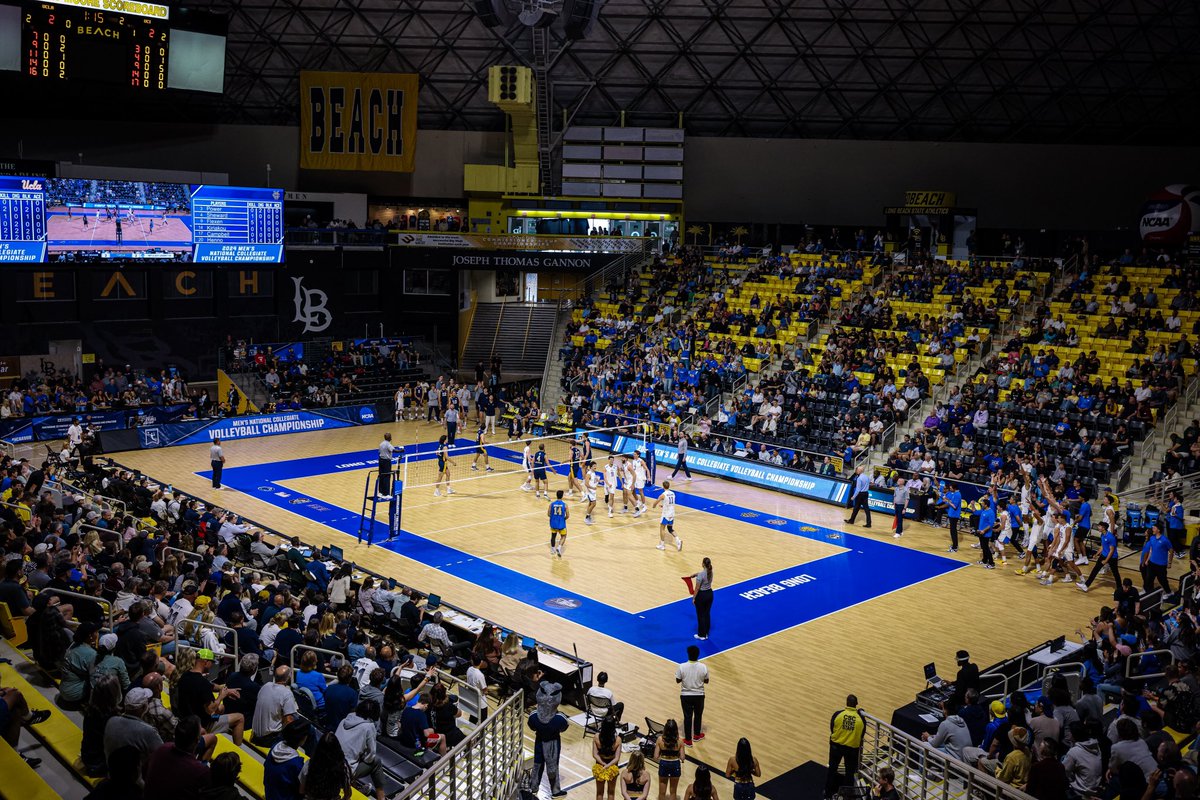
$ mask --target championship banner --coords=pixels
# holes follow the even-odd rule
[[[823,502],[844,505],[849,495],[850,482],[846,480],[804,473],[756,461],[693,450],[687,454],[687,464],[692,472],[720,477],[751,485],[775,490]],[[657,443],[652,444],[655,458],[659,465],[668,468],[674,467],[677,460],[676,446]],[[616,454],[629,453],[644,445],[640,439],[616,435],[612,452]]]
[[[301,71],[300,76],[301,123],[300,168],[305,169],[413,172],[417,127],[417,99],[420,80],[416,74],[329,72]]]
[[[641,252],[645,245],[643,239],[635,237],[572,237],[553,235],[541,235],[426,233],[401,231],[395,244],[402,247],[500,250],[601,252],[614,253],[632,253]]]

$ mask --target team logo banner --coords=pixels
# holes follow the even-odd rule
[[[416,74],[329,72],[302,71],[300,76],[301,123],[300,168],[307,169],[409,172],[413,171],[417,128],[417,98],[419,80]]]

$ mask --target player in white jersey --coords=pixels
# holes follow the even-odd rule
[[[620,461],[619,474],[622,493],[623,505],[622,513],[628,513],[630,496],[632,492],[633,482],[633,466],[627,455],[622,455]]]
[[[1044,527],[1046,523],[1039,508],[1035,505],[1031,505],[1029,511],[1024,516],[1028,526],[1028,534],[1024,544],[1025,553],[1024,564],[1017,574],[1023,575],[1035,570],[1035,563],[1039,557],[1039,548],[1045,539]],[[1040,574],[1040,563],[1036,568]]]
[[[610,455],[604,469],[604,479],[605,501],[607,507],[609,519],[614,516],[614,507],[616,494],[618,490],[618,470],[613,456]]]
[[[583,491],[584,497],[588,504],[585,516],[585,524],[589,525],[593,524],[593,512],[597,502],[597,492],[600,482],[600,473],[596,470],[596,466],[593,461],[589,460],[584,464],[585,486]]]
[[[1062,512],[1054,513],[1053,541],[1047,552],[1043,567],[1043,577],[1041,581],[1042,585],[1052,585],[1054,581],[1053,564],[1056,560],[1065,571],[1063,582],[1069,581],[1076,582],[1083,579],[1081,574],[1075,563],[1072,532],[1071,526]]]
[[[997,517],[999,525],[998,533],[991,543],[991,547],[1000,560],[1002,566],[1007,566],[1007,561],[1005,549],[1006,544],[1011,540],[1012,525],[1010,515],[1006,508],[1000,510]]]
[[[533,460],[531,447],[529,441],[526,441],[523,449],[522,462],[522,466],[526,474],[526,477],[521,489],[526,492],[530,491],[533,473]]]
[[[656,547],[660,550],[665,550],[668,534],[673,538],[677,551],[681,551],[683,546],[682,539],[675,534],[674,525],[676,510],[676,495],[670,488],[670,481],[666,479],[663,483],[663,491],[655,501],[654,508],[662,508],[660,523],[660,541]]]
[[[405,405],[405,386],[399,386],[394,395],[395,412],[394,416],[397,421],[404,419]]]
[[[633,492],[635,504],[635,517],[640,516],[647,508],[645,500],[645,487],[648,474],[648,468],[638,452],[633,461],[633,471],[634,475]]]

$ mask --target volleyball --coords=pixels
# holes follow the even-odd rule
[[[1162,188],[1151,195],[1142,208],[1140,220],[1140,231],[1143,241],[1150,244],[1174,245],[1182,243],[1190,231],[1200,226],[1200,187],[1192,185],[1174,184]]]

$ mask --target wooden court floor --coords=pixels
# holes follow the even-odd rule
[[[1103,575],[1088,595],[1065,583],[1046,587],[1009,569],[958,569],[708,658],[711,677],[705,712],[706,737],[688,755],[722,770],[740,737],[750,738],[767,780],[811,759],[825,762],[829,718],[850,692],[857,695],[864,709],[886,719],[923,687],[921,666],[935,660],[942,674],[952,673],[955,650],[966,649],[981,668],[1084,626],[1111,597],[1111,579]],[[633,609],[680,598],[679,575],[695,571],[703,554],[718,564],[718,586],[837,552],[836,546],[776,532],[681,508],[678,528],[686,541],[684,553],[656,552],[657,516],[607,518],[598,505],[595,526],[583,526],[583,507],[574,502],[565,559],[549,557],[544,502],[519,489],[520,479],[511,475],[496,479],[460,482],[457,496],[436,498],[424,487],[405,503],[404,529],[620,608]],[[368,549],[345,534],[235,490],[213,491],[209,481],[194,474],[209,469],[207,444],[116,454],[114,459],[218,505],[315,544],[341,545],[348,559],[542,641],[579,654],[610,675],[609,687],[626,706],[626,721],[681,717],[673,663],[563,618],[378,547]],[[386,430],[399,442],[434,441],[441,431],[432,424],[407,422],[225,442],[227,468],[376,448]],[[839,530],[846,530],[844,509],[714,478],[699,477],[676,490]],[[281,481],[326,502],[357,511],[361,501],[363,472]],[[569,783],[590,776],[590,742],[573,729],[564,748],[564,772]],[[948,545],[947,531],[911,523],[901,545],[942,554]],[[890,517],[876,515],[872,531],[856,525],[853,532],[891,542]],[[955,558],[973,563],[975,553],[965,543]],[[474,475],[460,458],[454,477]],[[593,796],[592,785],[573,790],[571,797]],[[551,488],[566,488],[565,479],[552,477]]]

